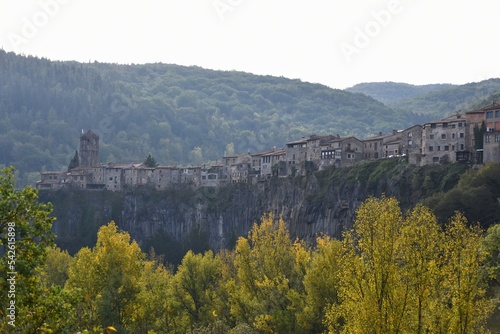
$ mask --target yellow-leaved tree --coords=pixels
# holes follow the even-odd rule
[[[326,322],[331,333],[375,333],[379,334],[398,333],[482,333],[491,308],[491,303],[485,296],[486,275],[482,272],[485,257],[481,251],[482,239],[481,232],[477,227],[468,228],[466,218],[459,213],[452,217],[445,230],[441,230],[435,216],[425,207],[419,205],[403,216],[398,203],[394,198],[369,199],[362,204],[357,212],[353,230],[345,234],[338,291],[339,302],[331,307],[326,316]]]
[[[303,278],[311,256],[301,243],[291,241],[288,231],[282,218],[276,219],[270,214],[263,216],[260,225],[255,223],[247,238],[240,237],[237,242],[234,264],[236,273],[236,277],[227,281],[230,297],[231,313],[238,323],[244,323],[253,328],[266,333],[296,333],[300,330],[295,316],[304,305],[300,296],[304,293]]]
[[[76,254],[69,270],[69,277],[65,287],[69,289],[78,289],[81,293],[84,301],[79,314],[79,320],[80,329],[104,328],[111,325],[120,330],[124,328],[125,320],[131,316],[137,303],[137,296],[140,291],[140,284],[144,261],[144,255],[135,241],[131,241],[128,233],[120,231],[114,221],[101,227],[98,232],[96,245],[93,249],[83,248]]]
[[[399,245],[403,218],[398,202],[394,199],[383,197],[382,199],[370,198],[361,205],[357,212],[353,231],[346,233],[344,237],[344,251],[339,291],[340,305],[333,306],[328,317],[331,332],[340,331],[347,333],[375,333],[384,334],[401,332],[407,311],[408,295],[408,290],[405,283],[401,278],[402,271],[400,267],[401,254]]]

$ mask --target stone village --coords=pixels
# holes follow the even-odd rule
[[[223,156],[222,163],[190,167],[168,166],[145,167],[144,163],[98,163],[99,137],[90,130],[80,136],[79,166],[67,171],[53,171],[41,173],[41,180],[37,182],[37,189],[56,189],[67,186],[71,186],[89,190],[101,190],[120,191],[128,187],[147,186],[160,190],[179,187],[217,187],[228,183],[257,182],[273,177],[282,177],[302,175],[318,170],[324,170],[330,166],[345,167],[371,160],[400,157],[405,157],[409,162],[420,166],[439,163],[460,162],[478,164],[490,162],[500,162],[500,104],[493,103],[483,108],[453,115],[446,118],[386,134],[381,134],[361,140],[353,136],[341,137],[337,135],[318,136],[314,135],[287,143],[285,148]],[[484,121],[486,129],[482,134],[482,145],[476,145],[477,131]]]

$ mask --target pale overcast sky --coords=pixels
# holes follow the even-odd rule
[[[452,83],[461,84],[500,76],[500,1],[496,0],[308,0],[112,0],[0,0],[0,49],[57,60],[94,61],[120,63],[145,63],[158,62],[200,66],[211,69],[234,70],[299,79],[327,85],[334,88],[346,88],[360,82],[387,81],[406,82],[414,84],[439,83]]]

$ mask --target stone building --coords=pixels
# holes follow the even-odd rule
[[[467,161],[470,157],[470,152],[466,151],[466,146],[465,134],[467,130],[465,115],[457,114],[437,121],[425,123],[422,128],[422,157],[420,165],[424,165],[436,163],[443,163],[461,161]]]
[[[383,135],[381,131],[378,136],[369,137],[363,140],[364,149],[363,158],[365,160],[373,160],[382,158],[384,155],[384,149],[383,144],[384,138],[389,135]]]
[[[410,164],[420,165],[422,156],[422,125],[415,125],[411,127],[401,131],[401,145],[400,149],[401,155],[406,155]]]
[[[285,149],[277,149],[262,155],[261,158],[261,166],[260,173],[261,177],[265,178],[273,176],[287,176],[286,161],[286,153]]]
[[[321,160],[319,169],[322,169],[327,166],[334,165],[338,167],[343,167],[350,166],[362,160],[363,156],[364,145],[362,141],[353,136],[344,137],[334,136],[328,140],[323,141],[321,145]]]
[[[500,162],[500,104],[494,103],[482,109],[484,113],[484,119],[486,127],[486,131],[483,138],[483,163],[492,162]]]

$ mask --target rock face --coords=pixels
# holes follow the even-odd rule
[[[152,245],[157,253],[164,253],[174,263],[188,249],[196,250],[232,248],[239,236],[246,236],[253,223],[258,221],[263,214],[272,213],[276,217],[282,216],[287,224],[292,237],[297,237],[310,242],[315,240],[316,236],[323,234],[340,237],[343,230],[351,227],[356,209],[369,196],[383,195],[399,197],[402,207],[413,205],[416,200],[405,189],[410,189],[408,171],[404,171],[394,182],[383,175],[374,181],[364,180],[361,175],[338,177],[333,173],[323,172],[295,178],[273,179],[255,184],[233,184],[217,189],[208,188],[195,190],[189,189],[174,189],[161,192],[146,188],[136,188],[120,192],[96,191],[83,191],[76,189],[62,189],[58,191],[40,191],[40,201],[53,202],[56,219],[54,226],[59,246],[73,253],[85,246],[94,246],[98,227],[113,220],[147,251]]]

